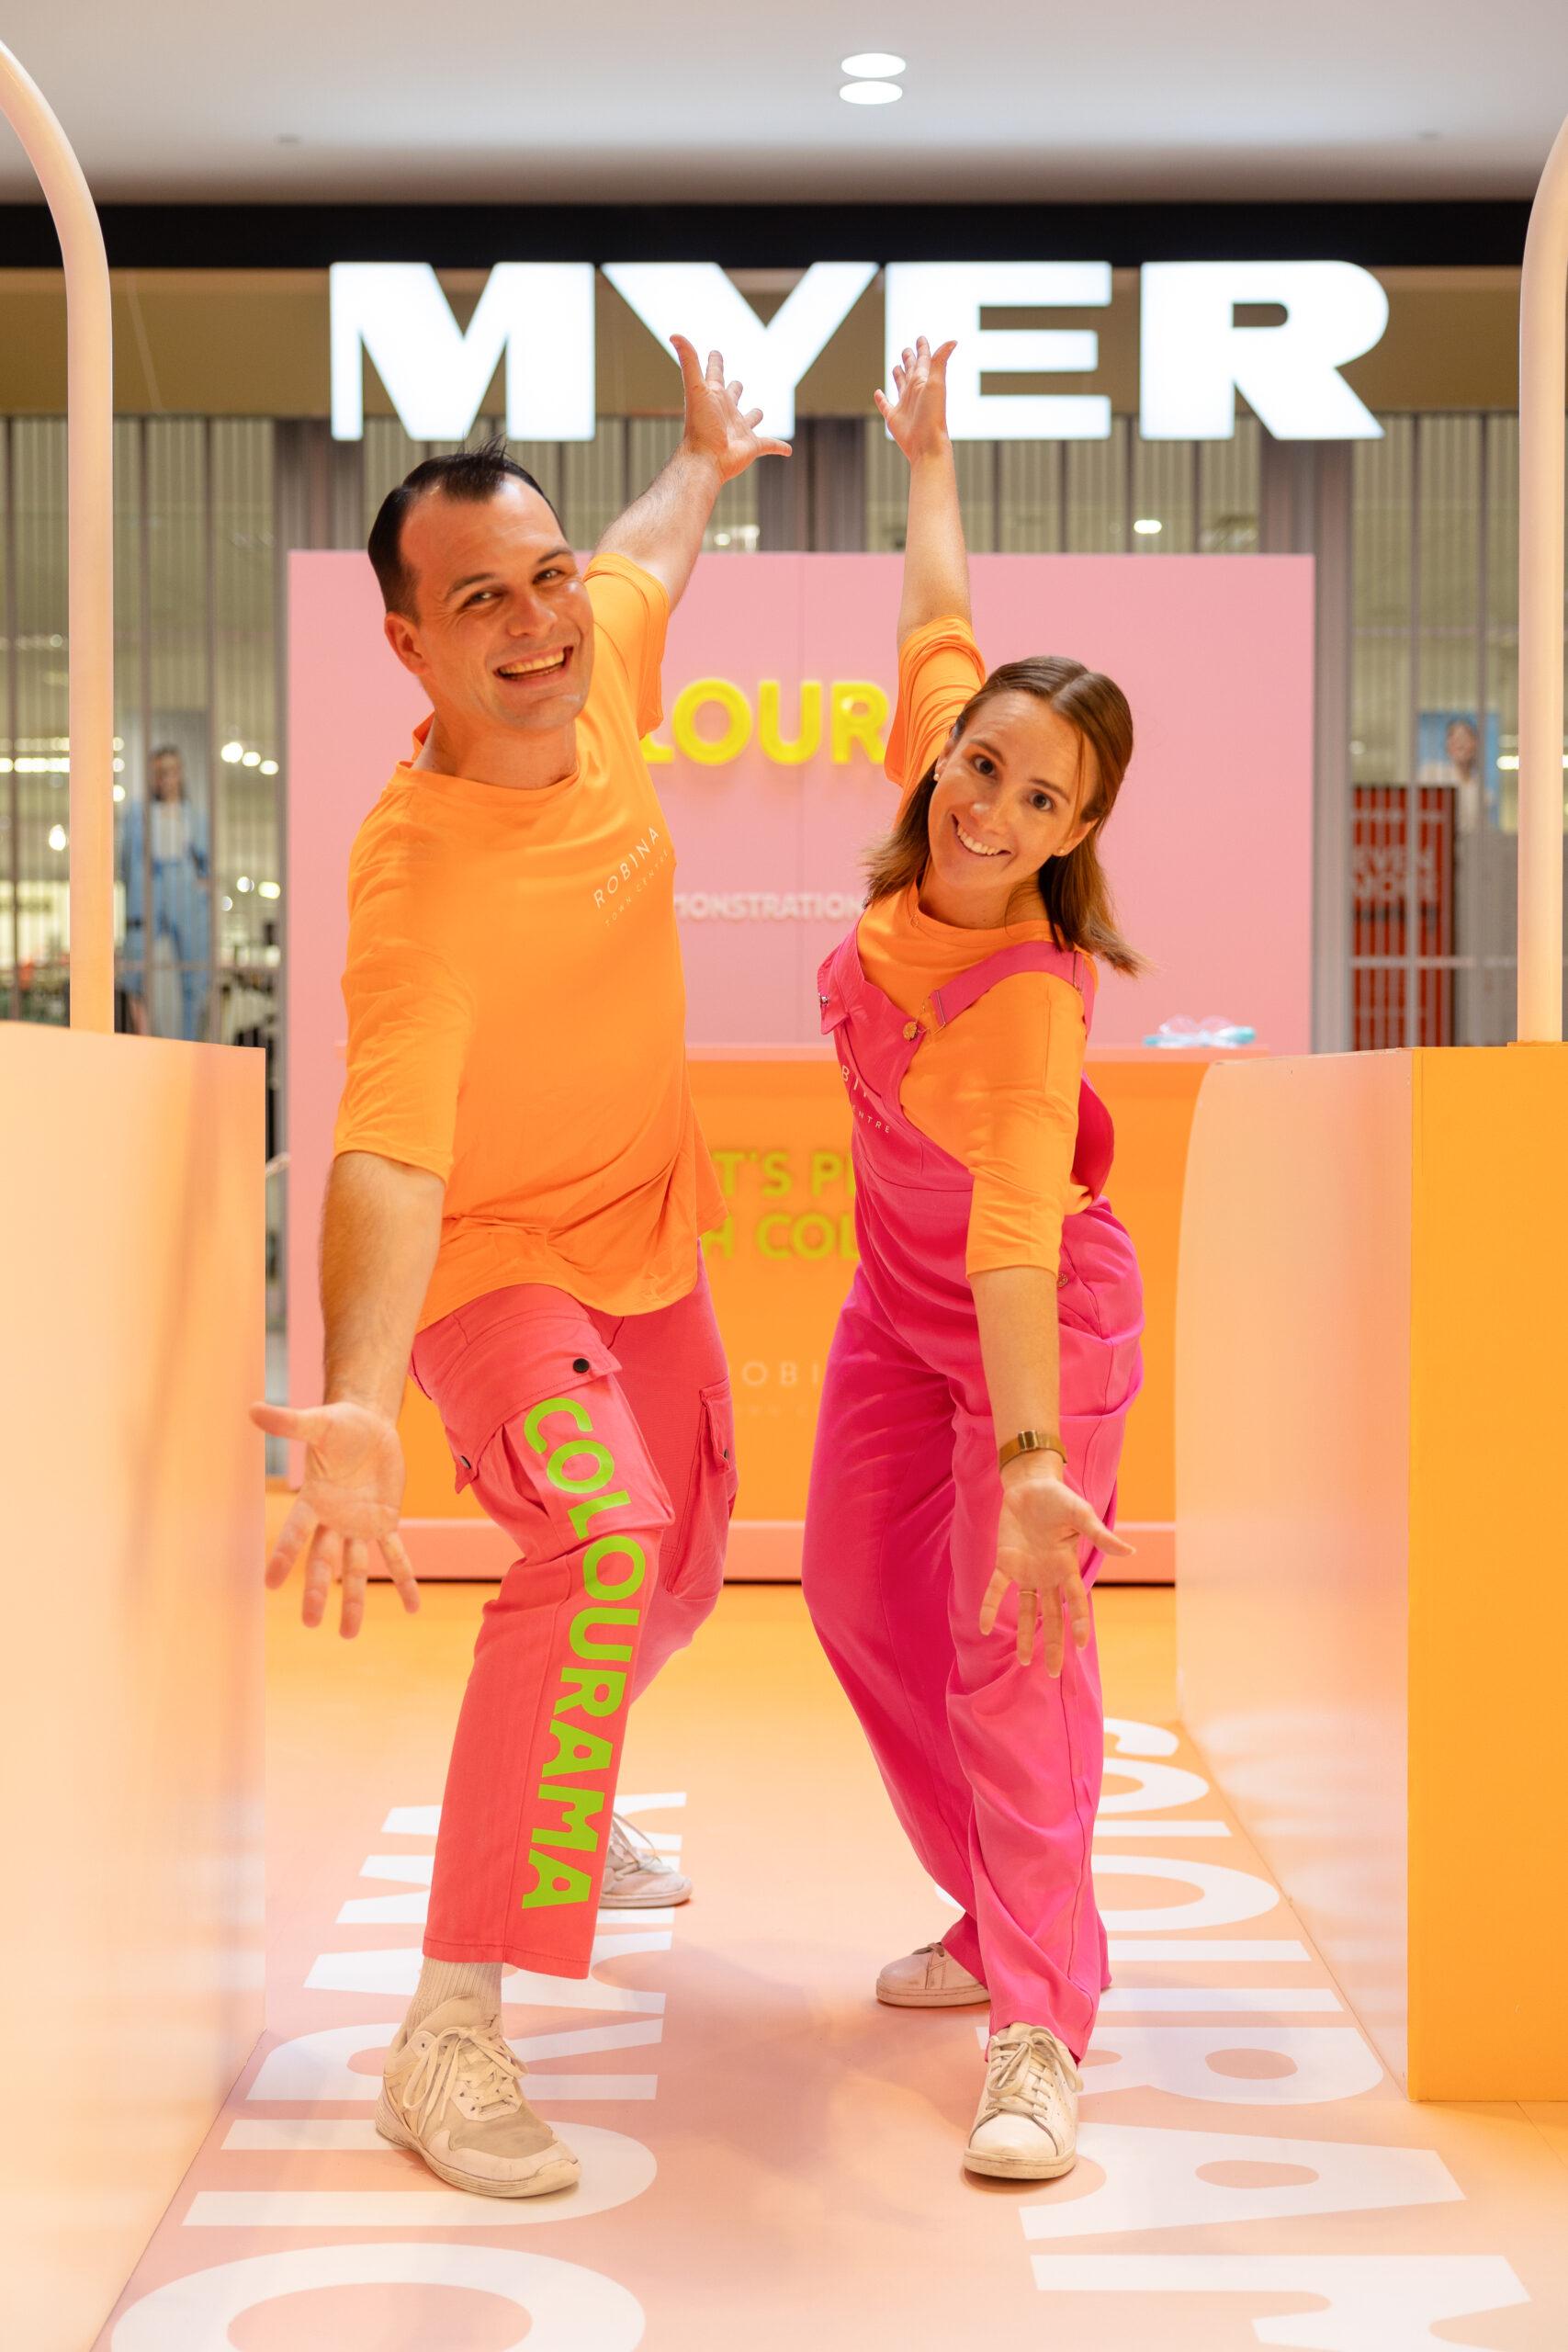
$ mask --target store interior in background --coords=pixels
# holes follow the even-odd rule
[[[1137,272],[1117,269],[1110,309],[1094,314],[1114,420],[1107,441],[967,441],[959,450],[967,532],[976,552],[1314,553],[1319,570],[1317,1046],[1503,1043],[1512,1033],[1516,798],[1517,270],[1388,269],[1391,322],[1382,345],[1344,372],[1384,428],[1382,440],[1282,445],[1243,411],[1227,442],[1144,442],[1137,428]],[[288,919],[280,815],[286,791],[280,612],[288,549],[358,547],[384,492],[440,444],[411,441],[367,365],[364,440],[334,443],[327,422],[326,272],[118,271],[117,560],[119,1025],[273,1048]],[[0,279],[15,315],[33,324],[0,363],[0,1015],[62,1023],[68,1007],[64,430],[59,279],[51,272],[6,270]],[[707,537],[713,554],[897,548],[902,527],[897,473],[868,395],[879,374],[883,298],[874,284],[802,382],[793,463],[728,488]],[[602,277],[598,285],[599,427],[592,441],[512,445],[555,498],[574,542],[585,548],[663,462],[677,437],[677,377],[647,330]],[[766,319],[801,271],[761,268],[730,273]],[[458,322],[472,312],[485,273],[442,273]],[[499,380],[468,439],[501,430]],[[143,822],[157,752],[166,752],[164,799]],[[1417,840],[1414,891],[1405,856],[1412,824]]]

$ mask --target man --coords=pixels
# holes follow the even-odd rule
[[[396,1526],[405,1475],[395,1424],[409,1364],[441,1412],[458,1475],[522,1551],[484,1614],[446,1789],[419,1989],[389,2053],[377,2128],[456,2185],[501,2197],[546,2193],[577,2178],[578,2162],[526,2105],[501,2024],[501,1967],[586,1975],[599,1904],[683,1901],[690,1885],[614,1825],[611,1811],[628,1703],[710,1611],[718,1593],[734,1480],[730,1394],[698,1244],[724,1209],[689,1098],[671,848],[639,743],[658,720],[664,626],[691,573],[719,486],[781,445],[760,437],[714,354],[705,373],[681,339],[685,435],[665,472],[607,533],[583,576],[538,485],[497,451],[428,461],[388,497],[370,537],[392,650],[428,691],[434,712],[360,831],[351,861],[347,1073],[321,1230],[326,1402],[315,1412],[256,1407],[261,1428],[307,1443],[305,1483],[267,1569],[276,1587],[308,1546],[302,1615],[319,1625],[335,1576],[345,1637],[359,1630],[370,1543],[378,1543],[409,1610],[418,1594]]]

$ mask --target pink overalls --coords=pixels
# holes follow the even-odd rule
[[[972,1189],[970,1171],[913,1127],[899,1107],[900,1085],[926,1032],[864,977],[852,932],[822,966],[823,1029],[832,1035],[852,1106],[859,1265],[832,1343],[822,1398],[807,1522],[803,1585],[817,1631],[867,1734],[895,1807],[926,1871],[964,1909],[943,1943],[990,1990],[992,2032],[1016,2022],[1050,2027],[1077,2059],[1086,2048],[1109,1969],[1089,1867],[1104,1750],[1096,1648],[1068,1646],[1060,1679],[1016,1662],[1016,1587],[989,1637],[979,1633],[980,1604],[994,1570],[1001,1488],[965,1252]],[[1071,1483],[1111,1525],[1123,1422],[1141,1382],[1142,1289],[1131,1239],[1098,1193],[1111,1160],[1111,1120],[1085,1081],[1073,1177],[1097,1197],[1064,1224],[1058,1295],[1061,1355],[1060,1421]],[[1089,1020],[1095,976],[1087,958],[1040,942],[998,952],[930,998],[935,1026],[946,1026],[1000,979],[1025,969],[1057,973],[1079,988]],[[1091,1550],[1083,1566],[1088,1583],[1101,1555]]]

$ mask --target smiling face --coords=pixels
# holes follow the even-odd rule
[[[400,550],[412,583],[412,613],[388,612],[385,628],[394,653],[426,686],[439,727],[454,743],[482,745],[508,736],[559,734],[570,729],[587,699],[594,650],[592,612],[585,583],[547,502],[526,485],[509,480],[486,502],[455,501],[435,491],[421,499],[404,519]]]
[[[1035,876],[1051,857],[1067,854],[1091,831],[1096,777],[1094,754],[1077,730],[1034,694],[1010,689],[988,698],[938,757],[928,820],[930,861],[919,888],[919,906],[937,920],[965,928],[994,928],[1043,911]]]

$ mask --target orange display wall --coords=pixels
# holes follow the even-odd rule
[[[0,1721],[0,1782],[6,1803],[6,1871],[0,1884],[0,2009],[10,2023],[6,2074],[10,2126],[0,2142],[0,2340],[10,2352],[81,2352],[92,2343],[264,2030],[262,1445],[245,1413],[265,1378],[264,1057],[259,1051],[0,1022],[0,1097],[6,1106],[7,1148],[0,1158],[0,1279],[7,1322],[0,1385],[6,1482],[0,1587],[8,1669]]]
[[[823,1049],[797,1048],[740,1057],[695,1055],[691,1068],[698,1112],[730,1206],[725,1224],[705,1238],[705,1257],[736,1393],[740,1490],[728,1569],[732,1580],[791,1580],[799,1577],[802,1524],[826,1353],[855,1261],[848,1109],[837,1065]],[[1168,1582],[1174,1576],[1174,1371],[1176,1276],[1188,1143],[1198,1090],[1211,1056],[1186,1050],[1091,1050],[1091,1076],[1117,1125],[1116,1161],[1108,1194],[1137,1246],[1145,1288],[1145,1389],[1129,1421],[1118,1515],[1137,1554],[1112,1569],[1119,1581]],[[401,1423],[409,1463],[408,1532],[416,1566],[423,1576],[499,1576],[512,1556],[507,1539],[481,1516],[470,1494],[454,1495],[451,1457],[432,1407],[411,1386]]]
[[[1559,2102],[1568,2098],[1568,1885],[1562,1865],[1568,1764],[1561,1721],[1568,1627],[1568,1483],[1562,1475],[1568,1269],[1562,1171],[1568,1154],[1568,1046],[1292,1057],[1208,1075],[1193,1119],[1183,1227],[1179,1337],[1179,1657],[1183,1720],[1392,2071],[1418,2100]]]

